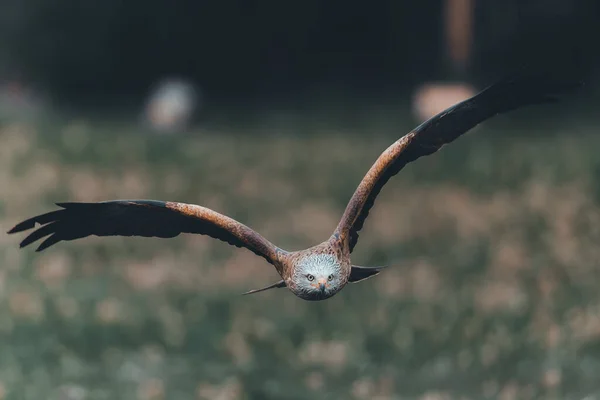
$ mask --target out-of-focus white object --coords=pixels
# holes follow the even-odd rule
[[[32,119],[40,116],[48,107],[48,103],[42,94],[30,86],[19,80],[11,80],[4,82],[0,82],[0,118],[15,118]]]
[[[184,79],[174,78],[167,78],[156,85],[151,92],[145,108],[145,118],[152,128],[161,133],[174,133],[182,130],[188,127],[192,119],[194,113],[200,106],[201,98],[199,90],[190,82]]]
[[[455,104],[473,96],[477,93],[474,87],[465,83],[454,83],[441,82],[437,83],[430,83],[422,85],[415,93],[413,99],[413,112],[419,120],[424,121],[432,117],[438,113]]]

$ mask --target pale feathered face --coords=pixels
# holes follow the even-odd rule
[[[306,300],[323,300],[333,296],[344,286],[344,281],[341,275],[341,267],[334,256],[329,254],[313,254],[299,260],[295,267],[293,277],[294,285],[289,285],[293,293],[299,297]]]

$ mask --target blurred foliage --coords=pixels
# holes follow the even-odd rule
[[[329,301],[314,303],[302,301],[283,289],[246,297],[237,294],[278,279],[274,269],[253,254],[204,237],[185,235],[170,240],[135,238],[94,238],[62,243],[42,253],[18,249],[19,237],[0,234],[0,399],[142,399],[424,399],[579,399],[591,394],[600,395],[600,296],[597,291],[600,272],[600,163],[596,127],[555,122],[551,130],[537,122],[520,121],[507,128],[501,123],[490,123],[433,156],[410,165],[386,185],[364,228],[352,261],[360,265],[390,265],[379,277],[348,287]],[[0,221],[4,231],[28,216],[50,210],[54,201],[96,201],[119,198],[153,198],[202,204],[239,219],[284,248],[295,250],[325,240],[334,228],[352,191],[379,154],[399,135],[384,127],[356,129],[291,128],[286,136],[267,130],[264,134],[246,135],[240,130],[199,130],[190,136],[156,137],[141,135],[133,127],[72,121],[42,125],[4,124],[0,130]]]

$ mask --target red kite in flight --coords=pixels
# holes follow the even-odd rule
[[[499,81],[474,96],[451,107],[428,120],[395,142],[382,153],[360,183],[350,200],[336,229],[328,240],[308,249],[290,252],[279,248],[255,231],[241,223],[210,209],[198,205],[150,200],[121,200],[92,203],[67,202],[57,204],[61,209],[31,218],[17,225],[7,233],[15,233],[34,228],[37,223],[42,225],[20,243],[21,248],[45,237],[36,251],[41,251],[61,241],[83,238],[91,235],[104,236],[134,236],[171,238],[183,233],[203,234],[239,247],[245,247],[272,264],[282,278],[278,283],[246,293],[254,293],[273,288],[287,287],[297,296],[306,300],[324,300],[336,294],[349,282],[358,282],[378,274],[383,268],[352,266],[350,256],[358,240],[358,235],[382,187],[407,164],[421,157],[434,153],[480,123],[498,114],[510,111],[526,105],[553,102],[558,94],[579,85],[533,76],[516,75]]]

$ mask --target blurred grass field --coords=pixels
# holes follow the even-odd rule
[[[316,303],[301,301],[283,288],[243,298],[239,293],[277,280],[275,269],[251,253],[205,237],[183,235],[171,240],[136,238],[94,238],[62,243],[42,253],[18,249],[21,236],[0,234],[0,399],[54,400],[115,399],[379,399],[576,399],[600,397],[600,246],[600,138],[591,126],[502,120],[483,126],[434,155],[409,165],[383,189],[361,235],[352,260],[359,265],[390,265],[384,273],[359,285],[350,285],[331,300]],[[73,121],[48,124],[6,123],[0,126],[0,224],[4,232],[24,218],[53,209],[55,201],[95,201],[124,198],[148,198],[198,203],[229,215],[256,229],[281,247],[294,251],[328,238],[359,181],[381,151],[413,126],[408,119],[396,129],[366,124],[356,128],[304,127],[281,134],[267,128],[262,134],[238,128],[197,130],[192,136],[148,137],[130,127]]]

